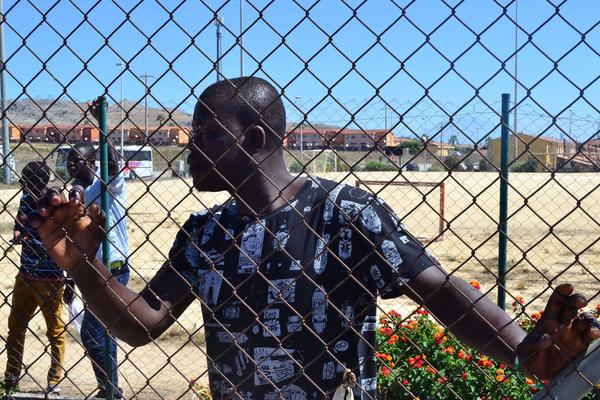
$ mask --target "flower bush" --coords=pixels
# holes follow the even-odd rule
[[[463,345],[450,335],[428,315],[426,310],[419,308],[407,318],[403,318],[397,311],[391,311],[380,319],[377,332],[378,387],[381,399],[433,399],[514,400],[529,399],[548,382],[541,382],[524,377],[520,372],[498,363],[479,353]],[[524,314],[518,319],[518,323],[526,332],[532,329],[543,312],[537,312],[528,317]],[[524,303],[523,297],[517,296],[513,305],[513,311],[519,311]],[[600,392],[597,387],[585,399],[596,399]],[[600,312],[600,305],[593,311],[597,319]],[[474,287],[479,288],[479,282],[471,281]]]

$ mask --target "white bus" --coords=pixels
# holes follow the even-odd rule
[[[119,153],[120,167],[126,179],[152,177],[154,173],[153,164],[153,153],[151,147],[133,146],[124,146],[123,151],[124,161],[120,156],[121,150],[120,145],[114,149]],[[59,147],[54,153],[56,156],[56,174],[64,178],[68,178],[68,172],[66,168],[68,154],[73,147],[69,145],[65,145]]]

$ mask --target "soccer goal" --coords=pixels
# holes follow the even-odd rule
[[[445,182],[419,181],[390,181],[368,180],[356,180],[356,187],[363,186],[385,201],[408,227],[411,233],[418,238],[421,242],[426,243],[442,240],[445,228],[444,212],[445,208]]]

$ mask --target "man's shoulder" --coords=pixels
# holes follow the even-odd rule
[[[357,186],[352,186],[348,184],[320,178],[317,181],[319,186],[326,194],[329,200],[338,204],[339,204],[343,201],[351,201],[358,204],[369,205],[378,199],[370,192]]]

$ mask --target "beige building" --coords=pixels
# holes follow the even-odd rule
[[[533,135],[519,133],[515,136],[514,134],[509,135],[509,162],[511,166],[528,160],[530,156],[534,156],[543,164],[537,163],[536,170],[540,172],[550,169],[555,169],[562,159],[571,157],[576,151],[576,147],[574,143],[542,136],[538,137]],[[500,166],[501,148],[501,142],[500,137],[492,140],[488,150],[488,156],[495,166]],[[518,160],[514,161],[517,155]]]

